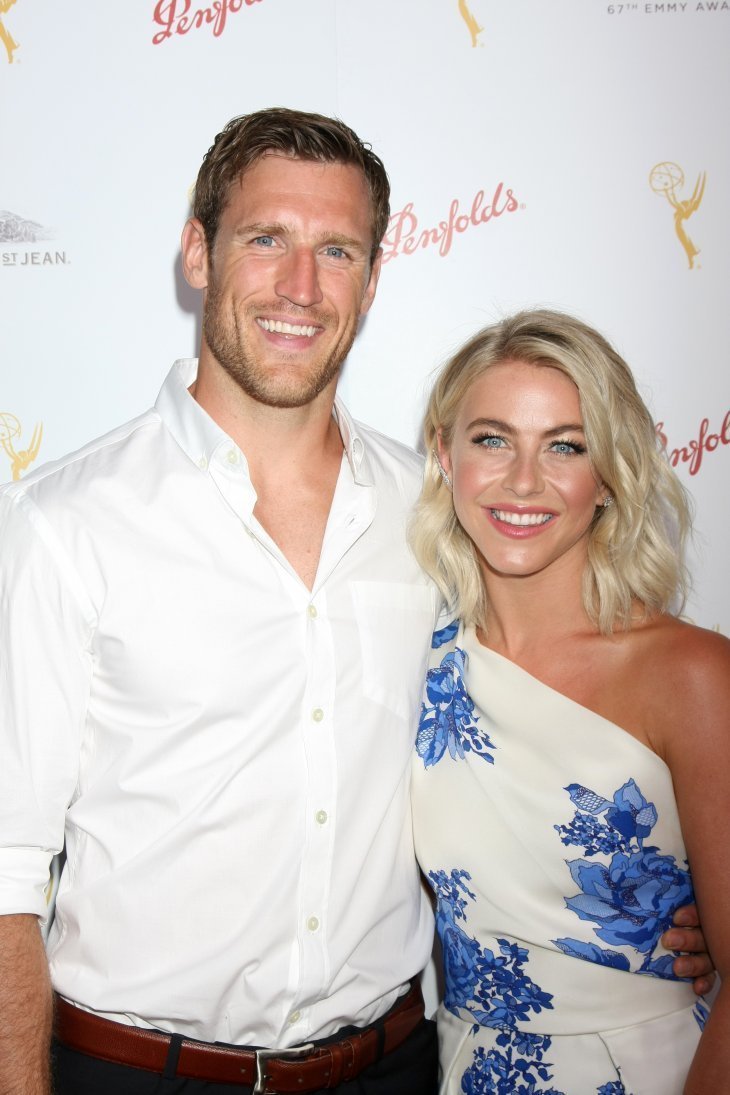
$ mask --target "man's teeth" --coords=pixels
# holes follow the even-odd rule
[[[266,319],[258,319],[257,322],[263,329],[269,332],[291,335],[309,337],[313,336],[317,330],[317,326],[308,325],[308,326],[292,324],[282,321],[273,321]]]
[[[551,520],[554,515],[547,513],[522,513],[494,510],[491,511],[495,518],[502,522],[512,525],[519,526],[534,526],[544,524]]]

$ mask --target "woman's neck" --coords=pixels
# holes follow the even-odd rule
[[[563,639],[598,633],[584,609],[582,598],[581,573],[576,574],[572,568],[551,568],[538,574],[518,577],[486,573],[484,577],[487,597],[487,613],[484,627],[479,629],[480,642],[518,662],[535,649],[543,650]]]

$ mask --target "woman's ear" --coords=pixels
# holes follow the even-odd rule
[[[450,476],[452,468],[449,449],[446,447],[443,436],[443,432],[440,427],[437,432],[437,456],[443,470]]]
[[[596,501],[596,508],[606,509],[614,505],[614,498],[610,489],[603,483],[597,488]]]

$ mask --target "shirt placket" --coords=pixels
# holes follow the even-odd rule
[[[298,917],[298,1001],[316,998],[332,978],[328,941],[335,927],[330,920],[330,903],[337,824],[337,731],[335,702],[337,677],[336,638],[327,600],[327,579],[344,555],[372,520],[375,506],[374,491],[356,486],[347,467],[343,467],[324,539],[316,583],[305,607],[306,682],[301,713],[301,736],[306,768],[306,803]],[[299,1039],[307,1038],[313,1025],[305,1007],[296,1002],[288,1017],[288,1024]]]
[[[234,444],[219,445],[210,466],[211,475],[227,502],[240,517],[249,535],[253,536],[284,571],[281,589],[289,592],[297,621],[294,630],[303,636],[302,660],[305,667],[305,682],[299,719],[299,737],[304,763],[299,776],[304,796],[304,819],[300,845],[299,874],[299,896],[296,917],[296,939],[292,953],[283,1024],[289,1043],[305,1040],[318,1021],[312,1013],[306,1002],[320,998],[331,977],[329,941],[332,928],[329,917],[337,818],[336,688],[337,684],[336,637],[327,602],[327,579],[350,547],[371,523],[375,509],[375,493],[370,485],[355,485],[349,463],[344,459],[326,531],[314,590],[307,591],[276,544],[252,518],[256,498],[247,473],[246,459]]]
[[[305,762],[303,775],[306,786],[298,910],[297,914],[298,972],[294,1007],[287,1018],[290,1026],[301,1025],[303,1038],[309,1029],[307,1010],[298,1002],[318,997],[329,976],[329,909],[337,809],[334,710],[336,670],[334,640],[324,590],[310,597],[304,606],[306,679],[300,719],[301,744]]]

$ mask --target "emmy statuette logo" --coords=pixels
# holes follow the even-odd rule
[[[0,0],[0,39],[6,51],[8,63],[13,63],[13,57],[14,53],[18,48],[18,44],[4,25],[3,17],[17,0]]]
[[[685,230],[685,223],[700,206],[704,193],[706,177],[704,172],[699,173],[691,198],[681,199],[678,194],[684,186],[685,180],[682,168],[674,162],[663,162],[654,166],[650,173],[649,180],[652,190],[659,195],[663,194],[674,211],[674,221],[675,233],[685,252],[690,270],[695,267],[695,257],[700,253]]]
[[[470,33],[472,46],[476,47],[478,43],[478,39],[484,28],[479,26],[476,18],[469,8],[466,0],[458,0],[458,6],[459,12],[465,23]]]
[[[29,446],[24,449],[16,446],[16,440],[19,444],[22,430],[20,422],[15,415],[5,412],[0,412],[0,443],[10,461],[12,479],[17,482],[23,473],[33,462],[37,458],[40,448],[43,430],[42,423],[37,423],[33,432]]]

